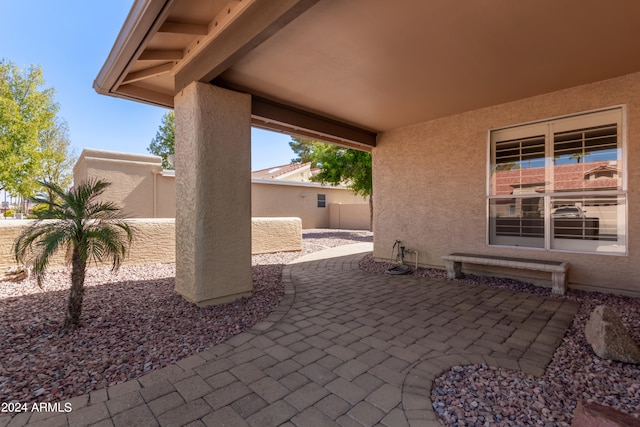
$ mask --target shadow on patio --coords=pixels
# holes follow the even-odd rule
[[[52,425],[188,425],[237,425],[270,426],[288,423],[298,426],[321,425],[377,425],[398,426],[414,424],[439,425],[429,397],[433,379],[451,366],[477,363],[519,370],[534,375],[542,374],[577,310],[579,304],[567,300],[546,298],[505,290],[410,276],[373,275],[360,270],[359,262],[370,245],[361,243],[310,255],[287,266],[283,273],[285,296],[279,307],[267,318],[249,330],[217,346],[137,379],[71,399],[73,411],[67,414],[22,414],[24,422]]]

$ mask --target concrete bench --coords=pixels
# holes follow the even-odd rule
[[[564,295],[566,290],[566,276],[569,266],[567,262],[552,261],[494,256],[474,254],[458,253],[442,256],[445,261],[449,279],[459,278],[463,277],[462,270],[462,263],[475,264],[520,269],[525,269],[552,273],[552,293],[562,295]]]

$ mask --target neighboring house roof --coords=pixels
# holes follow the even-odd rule
[[[330,187],[338,189],[352,191],[344,185],[333,186],[311,181],[310,178],[321,171],[317,168],[311,168],[311,163],[291,163],[291,164],[276,166],[251,172],[251,179],[253,183],[262,184],[275,184],[318,188],[321,187]],[[86,161],[101,162],[116,164],[138,165],[151,166],[154,174],[170,177],[175,177],[175,170],[170,170],[162,169],[162,160],[160,156],[135,154],[104,150],[84,148],[74,167],[74,172],[80,172],[79,170]]]
[[[293,176],[299,177],[300,176],[306,176],[308,182],[308,178],[313,175],[313,171],[311,168],[311,163],[290,163],[290,164],[272,167],[251,172],[252,178],[259,179],[277,179],[281,180],[288,179]]]
[[[311,163],[291,163],[287,165],[276,166],[251,172],[251,179],[275,179],[283,181],[295,181],[310,182],[312,177],[320,173],[320,169],[311,167]]]
[[[553,191],[559,191],[606,189],[617,189],[621,181],[620,173],[615,164],[605,161],[597,162],[558,165],[554,166],[553,183]],[[531,168],[495,171],[494,178],[496,195],[506,195],[513,194],[515,188],[532,188],[536,192],[540,193],[545,191],[545,170],[542,166],[538,168]]]

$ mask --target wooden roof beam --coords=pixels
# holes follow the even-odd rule
[[[149,104],[158,106],[159,105],[168,108],[173,108],[174,99],[172,95],[167,94],[143,88],[130,84],[128,85],[121,85],[119,88],[119,93],[125,95],[130,99]]]
[[[169,61],[176,61],[182,59],[184,55],[182,50],[145,50],[138,59],[144,61],[154,61],[158,60]]]
[[[252,96],[252,124],[257,127],[274,130],[284,133],[302,136],[362,150],[369,151],[376,146],[377,133],[372,131],[364,129],[315,114],[255,96]]]
[[[167,63],[145,69],[139,71],[131,72],[123,79],[122,84],[128,84],[148,78],[154,76],[156,76],[168,73],[173,69],[174,64],[172,61]]]
[[[270,0],[266,1],[246,0],[227,10],[227,14],[216,19],[210,33],[198,45],[196,49],[187,49],[187,55],[175,70],[176,94],[193,81],[210,82],[232,65],[235,61],[259,45],[320,0]]]
[[[208,30],[208,25],[198,24],[185,23],[171,22],[164,22],[159,28],[158,32],[165,33],[183,34],[196,35],[207,35],[209,31]]]

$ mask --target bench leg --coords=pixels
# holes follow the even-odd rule
[[[566,272],[552,272],[552,294],[565,295],[566,289]]]
[[[446,261],[446,263],[447,275],[448,279],[458,279],[463,277],[462,268],[462,263],[460,262],[450,261]]]

